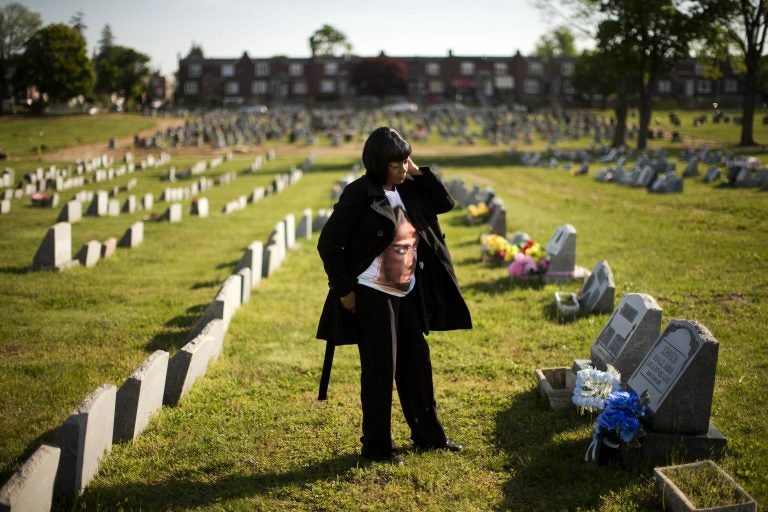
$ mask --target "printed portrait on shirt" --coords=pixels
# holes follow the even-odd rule
[[[408,219],[402,208],[396,207],[394,211],[397,223],[394,240],[381,255],[381,262],[378,275],[372,280],[376,284],[393,287],[402,291],[408,291],[414,273],[417,259],[418,236],[415,228]]]

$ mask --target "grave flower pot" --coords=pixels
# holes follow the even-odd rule
[[[539,388],[540,395],[548,401],[550,409],[564,408],[571,405],[571,399],[575,385],[575,374],[571,368],[567,367],[556,367],[550,368],[537,369],[533,372]]]
[[[555,293],[555,303],[557,310],[557,315],[560,320],[570,319],[576,316],[581,308],[577,297],[575,293],[559,291]]]
[[[757,510],[757,505],[754,499],[741,488],[730,476],[711,460],[705,460],[692,463],[654,468],[657,489],[661,495],[662,503],[665,510],[676,512],[690,511],[725,512],[749,512]]]

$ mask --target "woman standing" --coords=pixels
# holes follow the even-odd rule
[[[357,343],[360,357],[363,423],[361,440],[363,457],[398,464],[402,463],[391,436],[391,415],[393,379],[396,383],[401,405],[415,448],[461,450],[461,445],[447,438],[436,412],[429,347],[424,337],[431,330],[467,329],[472,327],[469,311],[460,293],[448,250],[436,215],[450,211],[455,204],[448,191],[428,167],[417,167],[411,158],[412,147],[394,130],[381,126],[372,132],[365,143],[362,158],[366,171],[365,175],[346,186],[319,237],[318,250],[328,277],[330,289],[319,322],[317,337],[335,345]]]

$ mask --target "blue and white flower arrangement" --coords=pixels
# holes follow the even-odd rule
[[[639,439],[645,434],[641,420],[646,414],[649,397],[647,391],[640,395],[631,391],[615,391],[609,394],[604,401],[602,411],[596,419],[593,430],[592,441],[585,456],[585,462],[596,461],[598,446],[602,444],[611,448],[619,448],[622,442],[629,446],[639,446]]]
[[[589,367],[577,372],[572,398],[572,402],[578,409],[581,414],[602,411],[604,407],[604,401],[612,392],[621,391],[621,374],[612,366],[607,364],[607,371],[602,371]]]

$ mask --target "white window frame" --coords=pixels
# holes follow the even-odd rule
[[[304,74],[304,67],[303,63],[291,63],[289,66],[289,75],[293,77],[303,76]]]
[[[560,72],[561,76],[565,77],[569,77],[572,76],[575,69],[575,64],[572,62],[562,62],[560,68]]]
[[[234,64],[222,64],[221,67],[221,76],[224,77],[231,77],[235,75],[235,68]]]
[[[671,93],[672,89],[672,84],[670,80],[664,79],[660,79],[657,83],[657,92],[663,94],[667,94]]]
[[[338,74],[339,68],[338,63],[334,62],[328,62],[324,64],[324,75],[327,76],[335,76]]]
[[[194,81],[186,81],[184,84],[184,94],[187,95],[198,95],[199,93],[199,86],[198,82]]]
[[[528,74],[533,75],[539,75],[539,76],[543,75],[543,64],[537,61],[533,61],[528,63]]]
[[[228,95],[238,95],[240,92],[240,86],[239,82],[235,81],[227,81],[225,85],[225,94]]]
[[[464,61],[460,63],[460,71],[461,75],[468,76],[473,76],[475,73],[475,63],[471,61]]]
[[[269,62],[256,62],[255,67],[255,75],[259,77],[264,77],[269,76],[270,72],[270,66]]]
[[[525,79],[523,85],[523,90],[525,94],[540,94],[540,84],[539,80],[535,79]]]
[[[308,91],[307,83],[304,81],[296,81],[292,83],[291,91],[293,95],[306,95]]]
[[[434,62],[427,62],[425,66],[425,71],[426,75],[431,76],[439,76],[441,71],[440,67],[440,63]]]
[[[509,90],[514,89],[515,85],[515,81],[513,76],[509,75],[503,76],[496,76],[494,81],[496,89],[505,90]]]
[[[494,74],[498,76],[505,76],[509,74],[509,68],[508,63],[504,62],[495,62],[494,65]]]
[[[267,94],[268,89],[268,85],[267,81],[263,80],[254,80],[252,83],[251,90],[252,94],[257,95],[263,95]]]
[[[327,94],[331,94],[336,93],[337,88],[336,85],[336,81],[331,79],[324,79],[320,81],[320,93]]]

